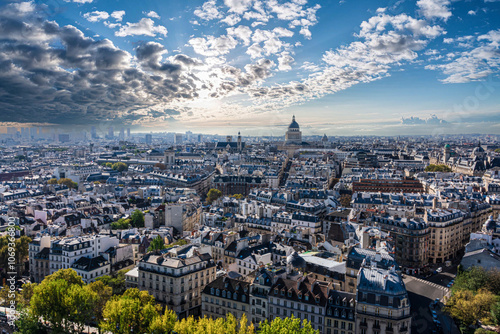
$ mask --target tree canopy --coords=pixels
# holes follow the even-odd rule
[[[164,240],[161,236],[158,235],[158,236],[153,239],[150,244],[150,245],[147,250],[148,252],[152,251],[161,250],[166,248]]]
[[[128,165],[122,162],[117,162],[113,164],[112,165],[112,169],[116,170],[120,172],[126,171],[128,169]]]
[[[132,213],[130,217],[131,225],[134,227],[144,227],[144,222],[145,222],[144,218],[144,214],[140,209],[139,211],[138,209],[133,212]]]
[[[220,190],[212,188],[213,189],[210,189],[207,195],[207,199],[206,199],[209,204],[210,204],[222,196],[222,192]]]
[[[69,188],[70,189],[74,189],[78,188],[78,183],[75,182],[68,178],[61,178],[58,180],[58,184],[63,185]]]
[[[446,165],[442,164],[429,164],[425,169],[426,172],[451,172],[452,170],[451,168]]]
[[[452,288],[452,295],[446,306],[446,310],[451,316],[459,321],[462,327],[466,328],[477,325],[479,321],[485,324],[491,324],[500,325],[500,270],[486,270],[480,267],[473,267],[470,269],[459,273]]]

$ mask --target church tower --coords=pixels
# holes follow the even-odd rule
[[[242,150],[242,141],[240,132],[238,132],[237,143],[237,148],[240,153]]]
[[[291,122],[285,135],[285,145],[301,145],[302,143],[302,136],[299,125],[296,121],[294,115],[292,118],[292,122]]]

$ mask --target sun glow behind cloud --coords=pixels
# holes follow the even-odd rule
[[[78,9],[75,26],[59,23],[59,17],[46,10],[47,4],[31,2],[12,3],[5,5],[0,14],[1,27],[0,58],[3,62],[0,104],[3,111],[0,121],[27,122],[33,120],[33,115],[55,124],[91,124],[97,122],[109,122],[147,127],[168,125],[174,122],[187,126],[207,121],[224,124],[254,120],[254,126],[278,124],[290,112],[358,86],[387,80],[398,71],[419,68],[438,75],[434,83],[454,84],[478,81],[498,74],[500,65],[499,48],[500,30],[495,25],[471,35],[450,35],[448,31],[455,16],[452,2],[445,0],[418,0],[403,13],[386,8],[372,9],[373,14],[356,23],[349,42],[322,45],[309,54],[308,49],[316,38],[329,38],[324,25],[316,29],[337,7],[327,6],[320,1],[236,0],[209,0],[179,11],[183,21],[192,21],[188,36],[178,29],[177,16],[166,17],[160,8],[143,8],[137,3],[132,16],[130,8],[105,8],[91,1],[65,4]],[[107,38],[89,36],[84,26],[107,33]],[[424,119],[430,115],[423,107],[420,114],[413,116],[403,111],[403,116]],[[319,112],[310,111],[311,120],[319,117]],[[394,124],[400,126],[399,117],[393,117]],[[366,124],[373,121],[367,111]],[[337,28],[332,21],[330,30]],[[172,48],[171,40],[178,40]]]

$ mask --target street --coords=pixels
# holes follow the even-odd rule
[[[412,319],[412,333],[427,334],[430,332],[440,332],[433,320],[429,306],[431,302],[438,298],[441,302],[444,296],[448,293],[449,289],[446,287],[451,280],[454,279],[456,272],[456,266],[448,268],[443,268],[443,272],[433,275],[427,279],[423,279],[405,275],[404,281],[407,289],[411,305]],[[460,334],[459,330],[451,318],[442,312],[439,306],[436,310],[438,319],[442,326],[443,334]]]

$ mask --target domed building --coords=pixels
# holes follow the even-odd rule
[[[302,133],[301,133],[299,124],[295,121],[295,116],[292,117],[292,122],[291,122],[285,135],[285,145],[301,145],[302,143]]]

